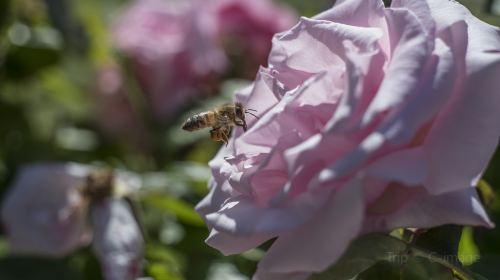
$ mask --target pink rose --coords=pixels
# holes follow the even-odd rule
[[[336,261],[356,236],[373,231],[386,231],[400,227],[426,228],[446,224],[462,224],[492,226],[478,198],[474,186],[486,167],[499,141],[500,133],[500,30],[473,17],[468,10],[456,2],[443,0],[393,0],[391,7],[385,8],[381,0],[344,0],[312,19],[304,18],[292,29],[275,36],[268,67],[260,70],[253,86],[236,94],[236,100],[257,111],[261,119],[247,118],[249,129],[246,133],[235,127],[231,140],[210,163],[213,175],[210,184],[210,194],[196,206],[211,231],[206,243],[227,255],[243,252],[273,238],[277,238],[258,265],[254,279],[305,279],[310,273],[322,271]]]
[[[24,167],[17,176],[6,197],[2,207],[2,222],[6,230],[10,252],[14,254],[23,254],[56,257],[63,257],[84,246],[88,245],[91,240],[91,233],[87,225],[88,200],[82,195],[80,187],[84,185],[88,169],[83,166],[75,164],[62,165],[58,164],[38,164]]]
[[[271,46],[271,41],[272,37],[275,33],[283,31],[291,27],[295,23],[297,18],[294,12],[290,9],[281,5],[277,5],[270,0],[216,0],[214,6],[214,13],[216,14],[219,37],[224,43],[227,54],[237,60],[233,66],[243,73],[246,76],[253,78],[260,65],[265,65]]]
[[[204,9],[199,9],[203,2],[198,0],[182,1],[142,0],[134,0],[119,16],[113,26],[113,37],[118,48],[131,58],[139,83],[146,95],[147,101],[152,109],[154,116],[161,118],[171,117],[188,101],[203,92],[203,88],[210,85],[214,73],[220,73],[225,69],[226,61],[223,50],[219,48],[217,41],[217,28],[215,18]]]
[[[101,261],[106,280],[132,280],[141,275],[141,266],[143,250],[143,242],[142,235],[130,209],[123,199],[107,197],[95,202],[88,194],[88,176],[99,169],[91,166],[73,163],[41,163],[24,167],[15,180],[9,192],[5,198],[1,213],[2,221],[6,231],[10,253],[17,255],[33,255],[49,257],[64,257],[91,243],[98,257]],[[119,195],[127,194],[137,191],[140,186],[140,180],[131,174],[121,171],[115,171],[112,180],[114,194]],[[89,215],[92,226],[92,230],[88,225]]]
[[[163,119],[173,116],[185,105],[197,97],[211,93],[217,84],[218,78],[224,75],[228,67],[228,56],[233,58],[235,71],[253,75],[259,65],[264,63],[271,47],[271,39],[274,34],[291,26],[296,16],[288,9],[276,5],[270,0],[190,0],[176,1],[154,0],[134,0],[118,17],[113,26],[113,38],[116,46],[132,59],[134,71],[152,109],[154,116]]]

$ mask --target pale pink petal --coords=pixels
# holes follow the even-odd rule
[[[385,79],[374,98],[364,113],[361,126],[365,127],[375,120],[377,116],[383,116],[388,112],[397,113],[400,106],[404,105],[410,97],[414,97],[420,93],[418,90],[422,83],[423,69],[430,54],[426,41],[428,36],[414,15],[406,10],[386,10],[390,30],[392,30],[391,44],[394,50],[393,57],[386,74],[392,78]],[[369,135],[362,141],[356,149],[341,159],[336,161],[328,168],[322,171],[313,185],[319,182],[326,182],[345,175],[351,172],[385,145],[388,140],[396,134],[395,130],[400,128],[401,132],[408,133],[405,138],[408,142],[415,133],[410,127],[407,131],[403,129],[402,118],[394,117],[392,126],[382,123],[382,127]],[[415,124],[413,130],[418,128],[422,121],[429,118],[429,115]],[[416,117],[410,114],[406,119],[408,124]],[[444,63],[444,77],[449,68],[448,64]],[[416,107],[410,103],[410,107],[419,109],[422,107]],[[430,98],[439,98],[434,94]],[[405,26],[404,30],[399,28],[399,26]],[[432,78],[428,83],[433,83]],[[443,81],[438,78],[438,82]],[[407,113],[404,110],[400,112]]]
[[[389,230],[402,227],[429,228],[446,224],[453,224],[492,227],[493,223],[489,219],[474,187],[468,188],[435,196],[431,195],[423,195],[418,199],[414,199],[404,207],[392,214],[388,214],[383,216],[375,216],[367,217],[366,229],[375,230]]]
[[[224,182],[219,185],[214,180],[214,178],[211,178],[209,183],[210,189],[209,193],[196,205],[196,210],[203,218],[207,215],[212,213],[217,212],[227,199],[230,198],[230,187],[228,183]]]
[[[435,20],[438,32],[459,21],[466,21],[468,28],[468,32],[467,49],[469,54],[477,54],[480,52],[500,52],[500,30],[498,27],[490,25],[473,16],[467,8],[455,1],[427,0],[431,10],[433,19]]]
[[[318,190],[315,192],[308,192],[288,202],[266,207],[262,207],[249,198],[242,196],[228,199],[221,205],[219,210],[205,215],[206,222],[210,228],[214,228],[218,231],[239,236],[249,236],[262,233],[267,234],[275,234],[289,230],[292,230],[302,224],[314,215],[327,201],[329,190]]]
[[[344,46],[345,56],[344,60],[345,64],[345,74],[347,77],[341,100],[332,117],[325,126],[323,130],[329,134],[353,134],[351,133],[361,134],[363,133],[358,127],[364,112],[370,104],[375,96],[380,85],[383,81],[383,71],[381,71],[386,63],[386,56],[381,49],[375,47],[369,50],[361,50],[348,41],[344,41]]]
[[[442,115],[430,132],[424,146],[429,158],[429,168],[431,175],[427,186],[430,191],[436,194],[459,189],[471,184],[473,179],[481,173],[489,161],[498,144],[500,135],[500,111],[497,106],[500,102],[500,95],[497,85],[500,72],[500,55],[496,55],[496,63],[484,68],[484,70],[474,74],[469,77],[465,86],[463,95],[451,105],[446,114]]]
[[[328,10],[314,17],[316,19],[326,20],[354,26],[371,27],[381,27],[384,20],[384,3],[380,0],[339,0],[335,2],[334,8]]]
[[[91,212],[91,219],[94,233],[94,237],[92,245],[93,249],[101,263],[105,279],[108,280],[133,280],[142,275],[142,264],[144,241],[139,227],[126,201],[117,199],[109,199],[92,205]]]
[[[382,37],[382,31],[376,28],[364,28],[336,23],[327,21],[301,18],[300,22],[293,28],[290,31],[278,34],[273,40],[273,48],[270,54],[269,61],[270,66],[280,72],[288,68],[312,74],[335,68],[343,67],[344,48],[343,43],[345,40],[352,41],[354,45],[362,49],[373,49],[374,43]],[[319,54],[313,57],[308,54],[312,52]]]
[[[375,177],[389,181],[394,181],[402,183],[409,186],[413,186],[423,184],[427,178],[429,172],[427,166],[425,154],[423,150],[419,148],[415,148],[395,152],[385,156],[370,164],[366,169],[366,175]]]
[[[390,7],[391,9],[396,8],[405,8],[411,10],[417,17],[428,33],[433,34],[435,31],[435,21],[432,17],[432,12],[429,6],[425,0],[393,0]],[[435,43],[432,41],[427,42],[432,45]]]
[[[377,93],[374,99],[369,106],[363,116],[362,125],[366,126],[374,121],[375,117],[399,105],[407,100],[411,96],[417,94],[416,90],[420,81],[426,61],[432,50],[427,42],[434,39],[432,34],[427,34],[418,20],[415,15],[407,10],[400,9],[385,11],[388,22],[388,26],[390,37],[391,54],[392,56],[391,61],[387,68],[385,75],[390,78],[384,80]]]
[[[499,29],[482,22],[475,18],[463,7],[454,3],[438,3],[434,1],[429,1],[431,6],[440,17],[439,23],[455,20],[457,16],[465,20],[468,26],[468,43],[466,57],[467,73],[465,83],[461,85],[462,91],[455,99],[449,102],[429,133],[429,137],[424,144],[430,163],[431,176],[426,186],[430,192],[437,194],[460,189],[471,184],[474,179],[483,171],[498,144],[500,136],[500,113],[497,107],[500,102],[500,96],[497,85],[500,72],[500,46]],[[456,11],[447,16],[443,13],[445,8]]]
[[[334,106],[341,94],[341,90],[335,90],[335,85],[331,85],[331,78],[325,73],[320,73],[307,80],[300,89],[286,92],[279,102],[267,112],[250,128],[248,132],[240,137],[237,141],[236,145],[250,145],[269,148],[275,146],[278,142],[280,138],[273,137],[276,135],[288,135],[296,131],[301,131],[300,137],[304,140],[308,138],[314,131],[318,131],[329,117]],[[313,110],[311,106],[320,105],[320,103],[325,106],[327,110]],[[329,94],[320,94],[325,91]],[[248,154],[248,148],[244,147]],[[334,74],[330,76],[336,77]]]
[[[301,228],[281,234],[273,244],[261,261],[258,266],[259,271],[275,273],[312,272],[321,271],[325,269],[339,258],[347,247],[349,242],[355,237],[361,228],[364,210],[361,192],[362,188],[362,178],[356,178],[336,192],[329,196],[329,200],[319,212]],[[349,216],[344,214],[349,212]]]
[[[218,231],[212,228],[208,237],[205,241],[207,244],[217,249],[225,255],[230,255],[244,252],[253,248],[257,247],[266,241],[274,237],[274,235],[270,234],[257,234],[249,236],[237,236],[224,233]]]
[[[82,196],[80,189],[84,186],[86,177],[91,169],[87,166],[75,164],[39,163],[22,168],[6,196],[2,208],[2,219],[6,232],[10,252],[14,254],[47,256],[52,257],[63,257],[90,243],[90,234],[86,225],[86,219],[88,208],[88,201]]]

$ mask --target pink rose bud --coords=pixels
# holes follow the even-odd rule
[[[233,67],[241,71],[248,77],[253,79],[257,70],[260,65],[265,65],[271,46],[271,41],[272,37],[275,33],[283,31],[291,27],[296,22],[297,17],[291,9],[282,5],[277,5],[271,0],[219,0],[214,2],[214,12],[217,18],[217,23],[220,40],[224,42],[225,49],[229,56],[233,56],[235,59]]]
[[[206,2],[195,0],[185,1],[135,0],[120,13],[113,26],[113,36],[116,46],[131,58],[136,75],[155,116],[159,118],[168,118],[180,110],[185,103],[203,93],[203,88],[210,85],[213,74],[222,72],[226,66],[226,60],[223,50],[219,48],[217,41],[217,28],[215,18],[209,9],[200,8]]]
[[[229,142],[210,163],[213,176],[209,185],[211,193],[196,206],[211,231],[207,243],[227,255],[239,253],[255,247],[272,238],[277,238],[260,262],[254,279],[306,279],[311,273],[323,271],[339,258],[354,238],[365,233],[404,227],[428,228],[445,224],[459,224],[492,227],[474,187],[497,147],[500,135],[500,44],[499,29],[477,19],[462,5],[454,1],[424,0],[392,0],[392,7],[385,7],[381,0],[339,0],[334,7],[312,18],[302,18],[296,26],[275,36],[267,67],[260,70],[252,87],[237,92],[235,100],[256,111],[260,119],[247,116],[248,132],[236,127]]]
[[[2,221],[6,230],[10,253],[18,255],[35,255],[49,257],[64,257],[84,246],[88,246],[91,242],[100,261],[107,280],[121,279],[120,280],[134,279],[142,274],[143,239],[137,223],[128,204],[119,197],[137,192],[141,184],[140,180],[133,174],[125,171],[110,171],[91,166],[73,163],[41,163],[24,167],[14,181],[2,207]],[[92,222],[92,234],[88,224],[89,214]]]
[[[91,210],[91,219],[94,233],[93,248],[101,263],[106,280],[133,280],[142,275],[142,262],[144,242],[142,234],[129,206],[126,201],[118,199],[105,199],[104,201],[94,204]]]
[[[89,167],[77,164],[68,164],[47,163],[31,165],[23,168],[17,176],[5,198],[2,210],[2,221],[6,230],[9,249],[12,254],[33,255],[56,257],[63,257],[90,243],[91,237],[87,224],[88,200],[81,194],[81,188],[85,183]]]

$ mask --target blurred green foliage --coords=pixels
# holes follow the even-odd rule
[[[105,164],[117,167],[125,167],[141,173],[145,183],[145,192],[138,197],[146,234],[145,273],[157,280],[212,279],[248,279],[263,253],[259,248],[237,256],[225,257],[203,243],[208,233],[201,219],[192,208],[207,193],[206,186],[210,172],[206,164],[217,152],[219,145],[207,139],[206,132],[187,134],[179,129],[180,124],[187,116],[229,99],[235,89],[244,86],[249,81],[231,80],[223,85],[220,94],[208,100],[203,100],[168,124],[155,124],[144,114],[139,94],[129,96],[151,135],[141,135],[150,142],[145,147],[139,147],[127,139],[108,135],[99,129],[94,95],[96,74],[98,70],[109,65],[121,65],[126,75],[126,83],[132,92],[137,92],[137,86],[127,69],[127,64],[109,44],[109,24],[112,16],[126,0],[81,0],[1,0],[0,8],[0,197],[4,194],[15,173],[23,164],[45,160],[55,160]],[[405,274],[404,279],[424,279],[430,275],[441,275],[439,279],[453,279],[452,270],[422,255],[410,255],[403,267],[387,260],[388,252],[406,252],[406,243],[391,237],[370,236],[354,244],[339,263],[326,273],[313,279],[394,279]],[[35,279],[68,279],[97,280],[102,278],[98,262],[88,247],[63,260],[13,257],[7,255],[5,238],[0,237],[0,279],[12,280]],[[456,228],[440,228],[428,233],[429,240],[442,242],[439,247],[464,255],[480,255],[477,259],[462,261],[469,269],[491,279],[500,279],[500,229]],[[493,194],[500,189],[500,151],[498,151],[484,177],[491,187],[482,187],[493,221],[500,225],[500,197]],[[280,0],[293,6],[300,15],[311,16],[329,7],[334,0],[303,1],[299,0]],[[478,16],[491,24],[500,25],[500,18],[485,13],[485,1],[461,0]],[[415,245],[425,248],[438,248],[426,243],[424,234]],[[445,234],[438,238],[440,229]]]

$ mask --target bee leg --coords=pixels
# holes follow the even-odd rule
[[[234,123],[237,124],[235,125],[242,127],[245,132],[247,131],[247,126],[245,121],[244,120],[240,120]]]
[[[210,131],[210,138],[214,141],[220,141],[222,140],[220,136],[220,130],[219,128],[215,128],[211,130]]]
[[[223,140],[222,140],[225,144],[226,148],[228,144],[228,137],[224,132],[223,136]]]

